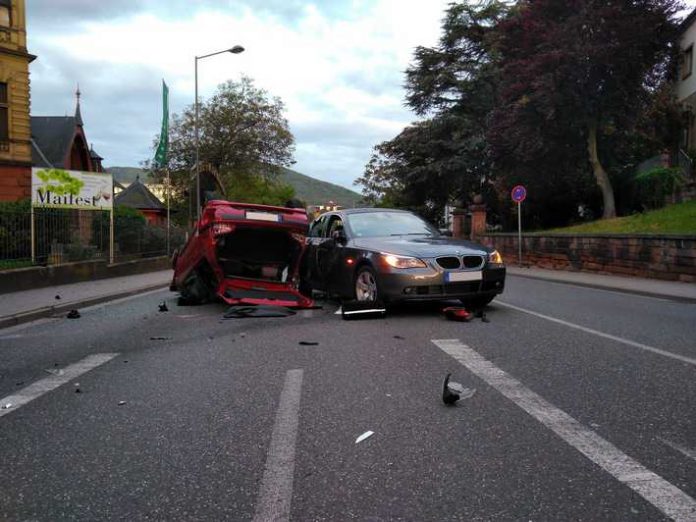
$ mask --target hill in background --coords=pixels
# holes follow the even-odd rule
[[[280,182],[290,185],[294,188],[296,197],[310,205],[326,205],[331,201],[338,205],[348,208],[359,206],[362,199],[361,194],[337,185],[313,178],[284,167],[278,178]],[[149,173],[143,169],[131,167],[120,167],[109,167],[105,170],[113,175],[113,179],[124,185],[132,183],[139,175],[140,181],[147,184],[150,180]]]
[[[338,185],[316,179],[298,172],[285,168],[279,176],[279,180],[284,183],[290,185],[295,189],[296,197],[310,205],[327,205],[329,201],[346,208],[352,208],[358,206],[362,200],[362,196],[358,193]]]

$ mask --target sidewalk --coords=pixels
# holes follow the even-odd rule
[[[513,266],[507,266],[507,275],[524,277],[610,290],[688,302],[696,303],[696,284],[625,276],[602,275],[586,272],[578,272],[559,270],[544,269],[532,267],[528,268]]]
[[[25,322],[66,312],[71,309],[84,307],[119,298],[156,289],[168,287],[172,277],[172,270],[161,271],[118,277],[33,289],[0,295],[0,328],[6,327]],[[60,299],[55,298],[60,295]]]

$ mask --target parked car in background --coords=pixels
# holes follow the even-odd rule
[[[386,302],[458,299],[470,307],[484,307],[504,290],[506,270],[500,255],[496,250],[468,241],[447,237],[414,213],[401,210],[371,209],[349,209],[326,213],[317,218],[310,227],[302,267],[301,289],[306,294],[315,289],[338,295],[342,298],[363,301],[382,300]]]
[[[175,253],[173,261],[174,273],[171,289],[179,291],[182,298],[191,303],[201,303],[219,298],[229,304],[267,304],[292,307],[309,307],[313,305],[312,300],[298,292],[300,262],[304,250],[308,221],[304,208],[291,208],[230,202],[215,200],[207,203],[191,236],[180,252]]]

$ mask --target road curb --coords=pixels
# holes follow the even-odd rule
[[[52,317],[59,313],[66,312],[72,309],[82,308],[155,290],[169,288],[169,283],[158,283],[160,284],[146,286],[99,296],[72,301],[46,307],[39,308],[16,314],[0,317],[0,329],[14,326],[46,317]]]
[[[605,290],[648,297],[664,299],[677,302],[690,303],[696,303],[696,297],[683,296],[661,292],[620,287],[598,283],[594,283],[572,280],[566,280],[549,276],[509,272],[508,275],[515,277],[519,277],[547,281],[562,284],[572,285],[596,289]]]

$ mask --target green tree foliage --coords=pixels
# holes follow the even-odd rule
[[[650,109],[666,78],[677,35],[676,13],[680,3],[674,0],[637,0],[632,2],[597,0],[521,0],[511,16],[498,26],[498,45],[501,73],[501,88],[498,106],[493,115],[488,135],[497,164],[504,170],[529,178],[559,168],[577,178],[589,170],[602,194],[603,218],[615,216],[614,190],[607,166],[626,162],[616,155],[632,147],[618,142],[630,140],[641,115]]]
[[[228,198],[260,203],[283,203],[292,192],[292,187],[279,183],[276,179],[281,167],[293,164],[294,138],[283,115],[284,105],[279,98],[270,96],[266,91],[255,86],[252,79],[244,77],[239,81],[228,81],[220,86],[210,100],[199,102],[199,156],[201,164],[212,166],[219,174]],[[170,128],[169,166],[173,188],[173,207],[177,209],[177,219],[188,216],[188,200],[195,185],[192,175],[195,169],[195,118],[194,107],[190,106],[179,115],[173,115]],[[156,176],[160,181],[164,178],[164,172],[158,172]]]
[[[438,220],[445,204],[469,197],[487,187],[490,180],[490,157],[485,137],[487,117],[495,105],[498,77],[495,56],[495,28],[507,11],[505,2],[489,1],[473,5],[467,3],[451,4],[446,12],[440,44],[434,48],[418,47],[415,52],[415,63],[406,71],[407,103],[424,120],[414,123],[393,139],[377,146],[363,176],[355,182],[363,184],[365,197],[372,200],[381,200],[386,204],[414,208],[434,221]]]

